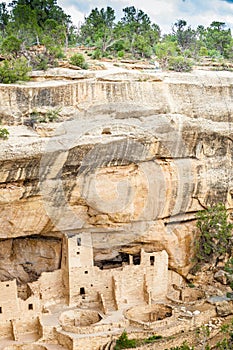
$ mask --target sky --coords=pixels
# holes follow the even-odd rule
[[[207,26],[213,21],[219,21],[224,22],[231,28],[233,34],[233,0],[142,0],[135,0],[131,1],[127,0],[111,0],[107,1],[103,0],[58,0],[57,4],[63,8],[66,13],[70,15],[74,24],[78,26],[84,21],[84,17],[88,15],[92,9],[96,7],[100,8],[109,6],[115,9],[117,18],[119,19],[123,16],[122,9],[128,6],[135,6],[135,8],[140,9],[149,15],[151,21],[159,25],[163,34],[171,32],[172,25],[179,19],[184,19],[192,28],[196,28],[200,24]]]

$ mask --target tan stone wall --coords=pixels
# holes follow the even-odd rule
[[[63,333],[61,329],[57,329],[56,331],[55,329],[55,337],[59,345],[65,346],[63,347],[68,350],[73,350],[75,349],[74,345],[75,339],[72,339],[72,336],[67,334]],[[88,343],[87,341],[86,339],[86,343]]]
[[[74,343],[73,350],[79,350],[83,349],[88,350],[99,350],[101,345],[103,345],[107,343],[111,340],[111,335],[103,337],[104,336],[99,336],[89,335],[88,341],[87,338],[78,338],[74,339]],[[120,336],[120,333],[119,334]]]
[[[6,338],[10,339],[9,338],[13,340],[14,339],[13,334],[12,322],[10,321],[1,321],[0,324],[0,339],[2,338]]]
[[[100,81],[97,79],[75,82],[67,82],[63,81],[55,82],[51,81],[32,85],[28,84],[24,86],[17,85],[9,86],[0,85],[0,92],[1,96],[0,107],[0,116],[11,122],[22,122],[21,116],[29,111],[47,106],[49,108],[56,106],[87,108],[91,105],[98,104],[116,102],[138,103],[153,107],[156,113],[183,113],[189,116],[194,117],[200,116],[215,120],[220,117],[225,120],[233,109],[233,104],[231,96],[231,84],[232,78],[228,78],[212,74],[212,76],[205,75],[201,76],[194,73],[185,76],[182,74],[170,74],[164,75],[164,81],[157,82],[145,81],[124,81],[113,81],[108,81],[107,75]]]
[[[39,321],[38,317],[35,316],[30,318],[25,315],[23,317],[23,314],[21,318],[14,319],[13,321],[12,321],[14,325],[14,330],[15,334],[14,334],[16,339],[14,340],[20,340],[16,338],[21,335],[25,335],[29,333],[38,333],[38,339],[39,337],[39,329],[40,331],[39,325]]]
[[[60,300],[64,300],[64,296],[65,292],[64,293],[63,275],[63,271],[61,269],[51,272],[45,272],[39,277],[38,281],[29,284],[30,288],[34,294],[35,295],[42,301],[39,302],[43,305],[48,302],[52,303],[56,301],[56,302]]]
[[[0,322],[8,320],[10,320],[14,317],[19,317],[20,313],[19,301],[17,297],[17,287],[15,279],[14,281],[0,282],[0,308],[1,306],[0,312],[1,310],[0,317]]]

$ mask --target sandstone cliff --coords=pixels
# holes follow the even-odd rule
[[[0,142],[0,247],[5,253],[3,265],[8,266],[10,261],[16,266],[30,263],[30,271],[21,271],[21,280],[27,281],[44,271],[58,269],[62,254],[59,241],[66,232],[91,231],[96,264],[114,264],[122,261],[123,252],[138,255],[142,247],[149,252],[165,249],[168,253],[170,267],[184,274],[188,272],[195,228],[194,222],[195,212],[214,202],[223,202],[231,211],[233,206],[232,142],[233,132],[233,105],[232,92],[233,74],[218,73],[168,74],[122,73],[75,73],[67,78],[67,72],[60,70],[55,73],[61,80],[36,82],[13,86],[0,85],[0,111],[3,123],[9,124],[10,139]],[[37,123],[31,127],[23,125],[34,111],[41,112],[61,106],[61,118],[64,122]],[[27,239],[28,251],[23,259],[12,251],[12,242],[20,248],[20,237]],[[8,276],[16,276],[17,272],[11,267],[2,269],[0,264],[0,279],[4,280]],[[50,244],[53,256],[45,250]],[[38,73],[38,80],[46,79]]]

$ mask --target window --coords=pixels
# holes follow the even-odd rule
[[[77,246],[81,246],[81,238],[79,236],[77,239]]]
[[[81,253],[79,252],[75,253],[78,255]]]
[[[28,304],[28,310],[33,310],[33,304]]]
[[[2,307],[0,307],[0,314],[2,314]]]
[[[154,266],[155,261],[155,257],[154,256],[150,256],[150,265],[153,266]]]
[[[136,255],[134,256],[133,257],[133,264],[136,265],[140,265],[141,259],[140,255]]]
[[[6,287],[9,287],[9,284],[6,284]]]
[[[85,289],[86,288],[82,287],[80,289],[80,295],[85,295]]]
[[[88,271],[85,271],[85,274],[88,274]]]

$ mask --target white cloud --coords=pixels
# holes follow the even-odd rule
[[[122,9],[128,6],[134,6],[139,9],[141,9],[148,14],[152,21],[160,25],[163,32],[170,32],[172,24],[173,24],[179,19],[183,19],[187,21],[189,25],[195,28],[199,23],[207,27],[214,20],[225,22],[233,31],[233,0],[142,0],[108,0],[110,1],[102,0],[58,0],[58,5],[62,7],[67,14],[71,15],[73,23],[77,25],[84,21],[84,16],[88,15],[92,8],[98,7],[98,8],[110,6],[115,9],[118,20],[123,16]],[[9,4],[11,0],[4,0]]]
[[[100,8],[109,6],[115,9],[117,16],[119,19],[123,16],[122,9],[127,6],[134,6],[139,9],[141,9],[148,14],[152,21],[160,25],[163,32],[170,32],[172,24],[173,24],[179,19],[185,19],[193,28],[200,24],[207,26],[214,20],[225,22],[233,29],[233,3],[226,0],[165,0],[143,0],[145,1],[137,0],[132,1],[126,0],[109,0],[107,3],[106,0],[78,0],[80,1],[72,0],[58,0],[58,4],[64,8],[72,17],[75,24],[78,24],[76,17],[80,22],[81,14],[88,15],[91,9],[96,7]],[[79,16],[74,16],[75,8],[78,10]]]

